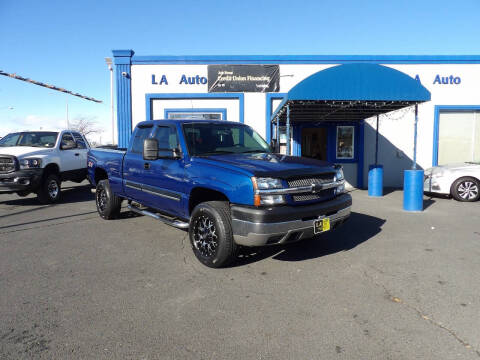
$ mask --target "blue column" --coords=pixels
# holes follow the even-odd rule
[[[368,179],[368,195],[374,197],[379,197],[383,196],[383,166],[378,164],[378,147],[379,125],[379,116],[377,113],[376,126],[376,131],[375,154],[375,164],[369,166]]]
[[[423,188],[424,170],[417,170],[416,156],[417,144],[417,136],[418,114],[418,106],[416,103],[415,108],[414,137],[414,148],[412,168],[411,170],[405,170],[404,175],[404,197],[403,206],[404,210],[409,211],[423,211]]]
[[[132,50],[113,50],[113,54],[116,73],[117,114],[118,142],[118,146],[124,148],[128,147],[132,130],[131,98],[131,58],[134,53]]]

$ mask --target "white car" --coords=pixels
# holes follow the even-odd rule
[[[466,163],[453,164],[438,166],[427,169],[424,173],[424,192],[450,195],[459,201],[466,201],[470,202],[479,200],[480,196],[480,162],[464,162]]]
[[[20,196],[25,196],[32,192],[36,193],[41,203],[52,203],[58,201],[60,196],[61,182],[67,180],[80,182],[87,178],[87,153],[89,149],[89,145],[85,138],[79,133],[71,130],[61,131],[29,131],[12,133],[7,135],[0,140],[0,193],[16,193]]]

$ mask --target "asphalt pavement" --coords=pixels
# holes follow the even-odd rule
[[[285,246],[243,250],[234,266],[224,269],[209,269],[200,264],[193,255],[186,232],[169,227],[151,218],[139,216],[124,210],[119,220],[105,221],[97,215],[93,196],[88,185],[66,183],[61,204],[47,206],[38,204],[33,196],[0,195],[0,359],[410,359],[480,359],[480,203],[461,203],[445,198],[425,198],[425,212],[409,213],[402,211],[402,191],[393,191],[381,198],[369,198],[365,191],[353,191],[353,214],[345,225],[314,240]]]

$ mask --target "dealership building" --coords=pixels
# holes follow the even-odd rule
[[[118,141],[120,147],[127,147],[133,127],[140,121],[158,119],[226,120],[244,123],[252,127],[269,142],[278,134],[280,151],[325,160],[342,165],[348,182],[352,187],[366,188],[369,166],[377,161],[383,166],[384,186],[402,187],[403,183],[403,170],[411,168],[414,155],[415,122],[414,103],[401,99],[403,106],[394,108],[378,116],[370,116],[364,110],[365,118],[349,117],[348,109],[352,109],[363,99],[343,99],[338,89],[339,85],[347,92],[364,84],[374,84],[376,89],[369,91],[381,97],[367,103],[376,108],[388,108],[388,101],[381,101],[382,93],[393,95],[397,87],[402,86],[402,76],[413,80],[430,92],[429,101],[418,101],[418,116],[416,160],[419,167],[425,169],[434,165],[466,161],[480,161],[480,56],[245,56],[136,56],[132,50],[113,50],[116,78]],[[300,94],[307,100],[297,103],[303,107],[302,121],[277,122],[283,106],[291,93]],[[323,103],[333,107],[328,114],[308,111],[314,103],[318,105],[321,100],[309,101],[309,91],[320,92],[326,88],[331,89],[329,101]],[[321,76],[327,69],[349,64],[375,64],[364,72],[362,67],[348,67],[341,77]],[[386,71],[384,77],[381,70],[385,67],[396,71]],[[378,150],[376,155],[377,124],[378,128]]]

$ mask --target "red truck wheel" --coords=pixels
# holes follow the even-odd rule
[[[217,201],[208,201],[200,204],[196,206],[192,213],[189,231],[189,236],[192,248],[195,255],[200,262],[209,267],[216,268],[227,266],[236,258],[237,246],[234,241],[231,224],[230,208],[227,202]]]

